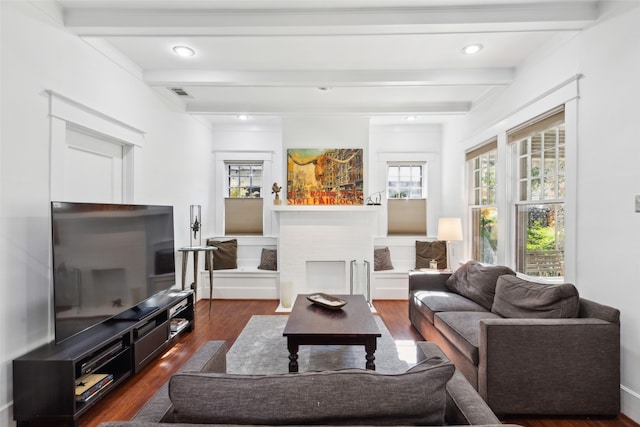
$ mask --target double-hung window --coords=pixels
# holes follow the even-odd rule
[[[256,234],[261,235],[263,231],[263,162],[225,162],[225,176],[226,180],[225,190],[226,194],[225,203],[225,235],[231,235]]]
[[[387,164],[387,176],[388,222],[387,235],[426,235],[426,229],[426,163],[399,162]]]
[[[517,185],[517,200],[515,204],[516,224],[516,270],[529,275],[548,277],[564,276],[565,210],[565,141],[564,108],[560,107],[508,132],[508,138],[513,150],[515,160]]]
[[[497,250],[498,242],[497,225],[498,215],[496,203],[496,178],[497,156],[497,139],[493,139],[466,154],[470,190],[469,199],[471,234],[471,241],[472,259],[485,263],[497,264]]]

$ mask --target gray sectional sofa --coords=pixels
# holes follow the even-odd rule
[[[413,325],[426,340],[436,343],[476,389],[495,414],[595,415],[616,416],[620,409],[620,313],[617,309],[582,298],[574,285],[542,283],[517,277],[511,269],[501,266],[490,266],[470,261],[451,274],[411,271],[409,277],[409,317]]]
[[[467,425],[504,426],[463,376],[433,343],[418,343],[418,364],[402,374],[384,374],[358,369],[273,375],[226,375],[226,349],[224,341],[209,341],[146,404],[132,420],[101,423],[100,427],[157,427],[164,423],[181,426],[198,425],[320,425]]]

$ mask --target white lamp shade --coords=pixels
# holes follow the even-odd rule
[[[438,228],[438,232],[437,239],[443,241],[462,241],[463,239],[462,227],[461,222],[461,218],[439,218]]]

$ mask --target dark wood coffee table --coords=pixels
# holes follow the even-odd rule
[[[330,309],[319,306],[307,300],[306,295],[298,295],[282,335],[287,337],[287,345],[289,353],[289,372],[298,372],[298,351],[300,345],[364,345],[366,353],[366,369],[375,370],[374,355],[377,345],[377,338],[381,336],[380,332],[368,304],[363,295],[335,295],[348,302],[345,306],[337,310]]]

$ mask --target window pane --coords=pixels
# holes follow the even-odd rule
[[[528,192],[528,184],[526,180],[522,180],[521,182],[520,180],[520,191],[519,189],[520,195],[519,200],[522,201],[527,200],[529,195]]]
[[[556,188],[555,190],[556,179],[553,175],[552,177],[545,177],[544,180],[544,191],[543,198],[546,199],[555,199],[556,197]]]
[[[556,175],[556,163],[555,150],[550,150],[552,151],[545,151],[544,164],[544,172],[545,176],[552,175]]]
[[[564,203],[553,203],[551,204],[529,205],[517,206],[518,229],[517,244],[517,271],[530,275],[547,277],[558,276],[564,276]]]
[[[474,208],[471,210],[472,224],[473,259],[482,262],[492,264],[497,264],[497,244],[498,240],[497,231],[497,209],[494,207],[483,207],[481,208]]]
[[[524,157],[520,158],[520,163],[519,168],[520,172],[519,177],[522,178],[527,178],[528,174],[529,174],[528,161],[528,157]]]
[[[532,179],[531,181],[531,185],[530,194],[528,200],[540,200],[541,198],[542,192],[541,183],[541,179],[537,178],[539,179]]]
[[[541,167],[542,157],[541,153],[536,153],[531,155],[531,163],[530,176],[535,177],[540,176],[541,171]]]

